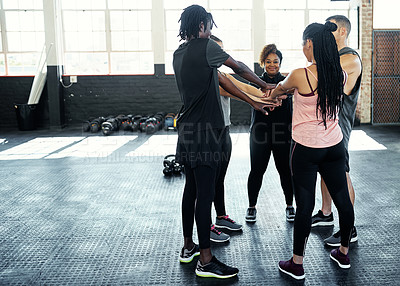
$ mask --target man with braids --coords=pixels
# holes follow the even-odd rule
[[[345,149],[341,129],[338,123],[338,112],[342,106],[343,88],[347,88],[346,84],[347,74],[342,70],[336,43],[332,32],[337,29],[337,25],[327,21],[325,25],[316,23],[308,25],[303,33],[303,53],[311,64],[306,68],[296,69],[291,72],[285,80],[279,83],[271,95],[272,99],[283,94],[291,88],[295,88],[293,108],[291,166],[294,189],[297,208],[294,222],[293,255],[289,261],[279,261],[279,270],[284,273],[296,279],[304,279],[303,259],[307,242],[311,227],[311,217],[315,202],[315,187],[318,171],[324,180],[338,210],[341,235],[341,242],[340,247],[331,251],[330,258],[342,268],[350,268],[350,260],[348,255],[351,232],[354,222],[354,211],[349,196],[346,177],[345,160]]]
[[[360,57],[356,51],[347,46],[347,41],[351,28],[351,23],[347,17],[340,15],[335,15],[326,19],[336,24],[339,28],[333,34],[337,43],[339,52],[341,65],[348,75],[348,83],[344,90],[343,107],[339,114],[339,122],[343,135],[343,140],[346,151],[346,174],[350,197],[353,207],[355,199],[355,193],[349,173],[350,169],[349,164],[349,160],[348,145],[351,131],[354,124],[355,115],[360,88],[362,73],[362,65]],[[329,226],[334,224],[333,219],[333,215],[331,210],[332,204],[332,200],[325,183],[323,179],[321,180],[322,208],[312,218],[312,227],[319,226]],[[323,241],[329,246],[336,247],[340,245],[341,237],[340,230]],[[352,230],[351,242],[357,241],[357,232],[355,226]]]
[[[176,157],[178,161],[184,164],[185,168],[186,179],[182,201],[182,216],[184,243],[180,256],[180,261],[184,263],[191,262],[195,256],[201,255],[195,271],[198,276],[206,277],[227,278],[236,276],[239,270],[226,265],[218,260],[212,255],[210,247],[210,233],[211,207],[214,196],[216,180],[220,167],[223,154],[221,148],[225,127],[219,92],[219,85],[231,94],[247,102],[254,108],[261,111],[268,106],[277,106],[256,102],[241,91],[227,78],[217,73],[217,68],[224,64],[244,78],[260,86],[263,92],[267,91],[268,85],[261,80],[244,64],[236,61],[226,53],[222,49],[217,43],[210,39],[212,27],[214,23],[212,15],[199,5],[193,5],[186,8],[181,15],[179,37],[185,41],[174,53],[173,64],[177,85],[184,106],[183,111],[178,120],[178,139]],[[194,218],[196,221],[199,245],[195,244],[192,239]]]

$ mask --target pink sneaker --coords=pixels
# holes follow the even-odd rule
[[[293,256],[290,260],[286,261],[280,261],[278,267],[280,271],[294,278],[295,279],[300,280],[305,278],[304,269],[302,264],[297,264],[293,262]]]
[[[339,248],[332,250],[330,254],[330,258],[334,261],[339,265],[339,267],[346,269],[350,268],[350,259],[347,253],[347,255],[346,255],[340,252]]]

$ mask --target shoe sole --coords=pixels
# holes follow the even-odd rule
[[[325,242],[326,245],[333,247],[338,247],[342,244],[340,242],[336,243]],[[359,240],[358,239],[357,237],[353,237],[352,239],[351,237],[350,243],[353,243]]]
[[[340,263],[337,259],[330,254],[330,258],[337,263],[340,268],[344,269],[348,269],[352,266],[350,264],[348,265],[344,265]]]
[[[279,270],[284,273],[288,275],[297,280],[300,280],[305,279],[305,274],[304,274],[301,276],[297,276],[289,272],[284,270],[278,265]]]
[[[294,218],[287,218],[285,219],[289,222],[294,222]]]
[[[227,226],[219,225],[215,224],[215,227],[218,228],[227,229],[233,231],[237,231],[242,230],[242,227],[238,228],[231,228]]]
[[[224,240],[220,239],[218,240],[210,238],[210,241],[218,243],[226,242],[230,240],[230,237],[228,237],[228,238]]]
[[[246,222],[256,222],[256,219],[254,218],[255,219],[245,218]]]
[[[193,261],[194,257],[199,256],[200,254],[200,252],[197,252],[195,253],[191,256],[187,258],[181,258],[180,256],[179,261],[182,263],[189,263]]]
[[[229,275],[220,275],[210,272],[201,272],[196,269],[195,272],[197,276],[202,277],[215,278],[224,279],[233,277],[237,275],[237,273]]]
[[[333,220],[332,222],[324,222],[320,221],[322,222],[318,222],[316,223],[311,225],[311,227],[324,226],[333,226],[334,224]]]

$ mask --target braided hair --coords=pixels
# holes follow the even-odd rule
[[[185,40],[190,39],[193,35],[194,39],[199,37],[200,26],[202,22],[204,25],[204,29],[206,29],[209,22],[211,23],[211,29],[214,25],[216,26],[211,13],[207,12],[202,6],[196,5],[191,5],[184,9],[178,22],[180,22],[179,36],[181,40]]]
[[[303,39],[304,43],[309,38],[313,43],[313,52],[317,67],[318,77],[318,85],[317,89],[318,95],[316,112],[318,118],[318,110],[321,114],[324,125],[326,129],[326,118],[335,120],[337,112],[342,106],[343,82],[344,77],[342,71],[337,45],[332,32],[337,29],[337,25],[331,22],[326,22],[325,24],[313,23],[307,26],[303,34]]]
[[[278,57],[280,61],[279,65],[283,64],[282,63],[282,54],[277,48],[275,44],[271,44],[264,46],[264,47],[260,54],[259,59],[259,63],[262,68],[264,68],[265,64],[265,61],[269,54],[276,54]]]

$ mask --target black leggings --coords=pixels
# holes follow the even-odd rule
[[[225,190],[224,187],[224,182],[231,155],[232,149],[232,143],[229,131],[229,127],[226,127],[223,133],[223,139],[221,149],[222,152],[220,168],[217,175],[214,201],[214,205],[216,212],[217,216],[222,216],[226,215],[224,195]]]
[[[327,186],[333,201],[337,208],[339,216],[339,222],[341,234],[341,245],[345,247],[349,246],[351,235],[351,230],[354,224],[354,211],[349,196],[345,168],[345,150],[343,142],[333,146],[325,148],[310,148],[295,142],[292,142],[291,165],[297,207],[294,225],[294,239],[293,253],[300,256],[304,256],[305,247],[311,228],[311,217],[315,202],[315,189],[317,177],[319,171]]]
[[[261,122],[258,122],[252,127],[250,135],[250,150],[251,170],[248,179],[248,192],[249,206],[251,207],[256,205],[264,174],[268,166],[269,160],[272,152],[274,157],[275,165],[280,177],[281,186],[284,192],[286,204],[291,206],[293,203],[293,188],[289,164],[290,152],[290,135],[288,125],[283,123],[274,123],[273,127]]]
[[[185,167],[185,172],[186,180],[182,202],[182,213],[183,233],[184,237],[192,237],[193,233],[194,218],[196,220],[197,230],[199,242],[199,246],[202,250],[210,247],[210,231],[211,211],[211,207],[215,192],[215,181],[218,170],[205,165],[200,165],[192,169],[188,163]]]

